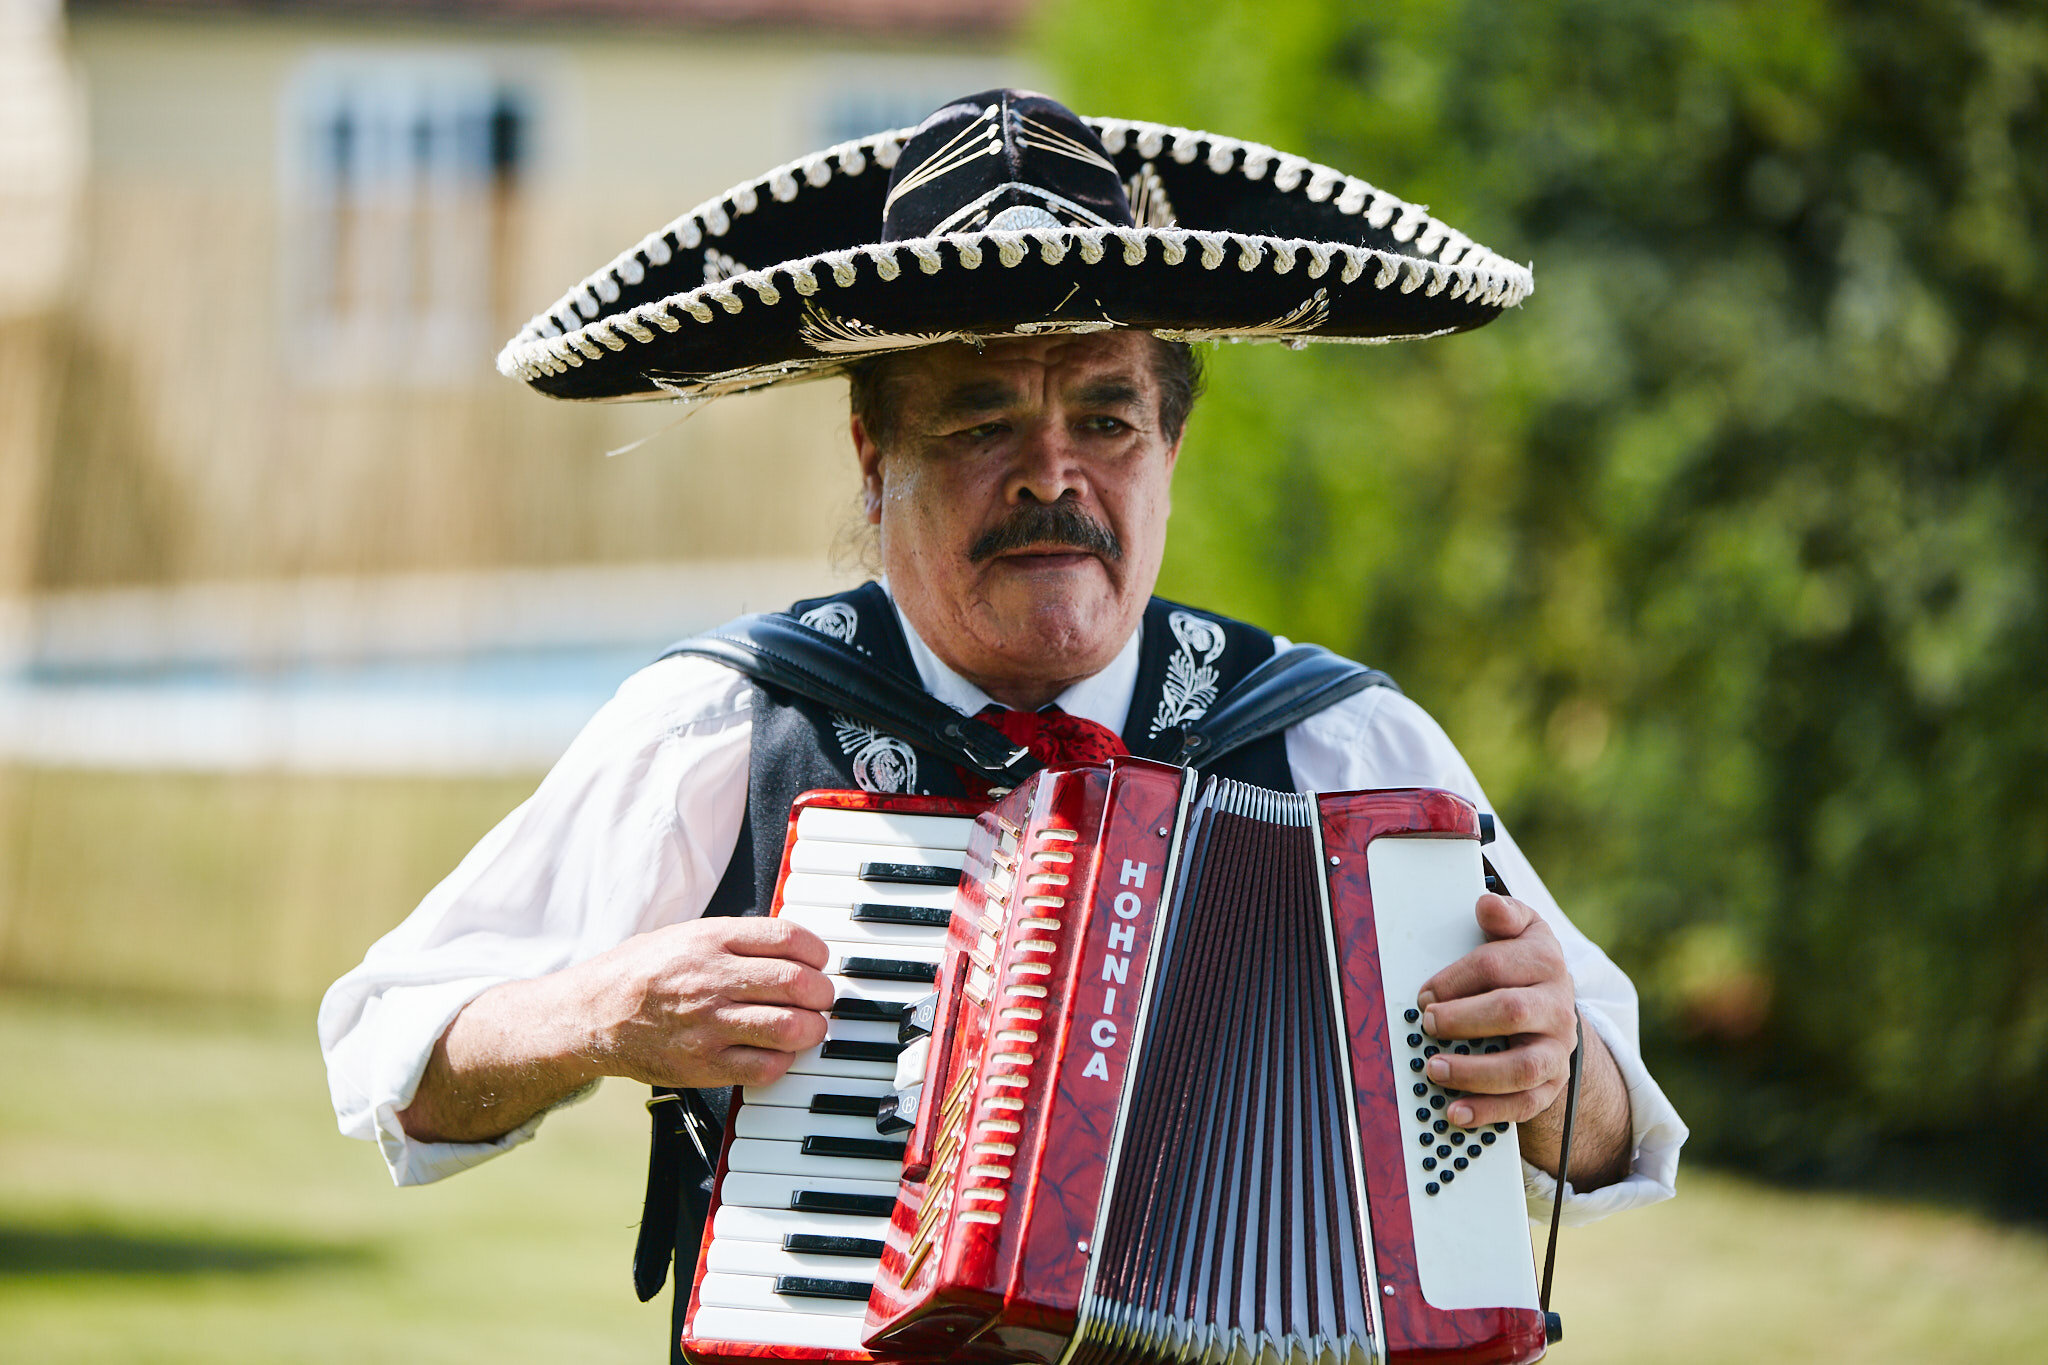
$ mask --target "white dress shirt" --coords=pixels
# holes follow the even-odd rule
[[[497,983],[545,975],[596,955],[637,934],[700,916],[734,852],[746,803],[751,737],[751,686],[738,672],[708,660],[680,655],[659,661],[629,678],[580,734],[532,796],[491,831],[405,921],[371,947],[364,962],[332,986],[320,1007],[319,1032],[339,1127],[347,1135],[378,1142],[396,1184],[428,1183],[496,1156],[534,1137],[540,1116],[488,1143],[427,1143],[407,1137],[396,1115],[411,1102],[434,1044],[466,1003]],[[1502,823],[1487,854],[1509,888],[1547,920],[1562,942],[1584,1016],[1612,1052],[1629,1092],[1635,1134],[1631,1174],[1615,1185],[1588,1192],[1567,1191],[1565,1222],[1578,1223],[1671,1196],[1686,1128],[1640,1060],[1636,993],[1628,978],[1564,916]],[[1415,786],[1443,787],[1491,810],[1467,764],[1436,723],[1415,703],[1391,689],[1372,687],[1287,730],[1287,756],[1299,789],[1325,792]],[[1140,641],[1136,633],[1106,670],[1067,689],[1057,700],[1062,709],[1122,733],[1135,688]],[[970,716],[991,702],[982,691],[944,665],[902,620],[919,678],[930,693]],[[1548,1217],[1554,1180],[1523,1163],[1532,1216]]]

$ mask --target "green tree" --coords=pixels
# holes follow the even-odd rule
[[[1973,1168],[2006,1200],[2048,1211],[2041,1178],[2048,1086],[2048,643],[2040,615],[2048,532],[2048,18],[2040,5],[1821,0],[1383,0],[1379,3],[1098,0],[1051,7],[1043,45],[1074,106],[1253,136],[1375,180],[1537,270],[1532,301],[1482,332],[1415,347],[1221,347],[1182,462],[1167,588],[1383,665],[1447,723],[1573,915],[1637,975],[1651,1047],[1707,1153],[1792,1175],[1858,1176],[1903,1145],[1973,1140]]]

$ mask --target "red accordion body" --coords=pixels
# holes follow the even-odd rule
[[[936,860],[962,867],[940,949],[924,950],[937,1006],[916,1076],[855,1075],[824,1059],[737,1104],[683,1346],[701,1361],[773,1356],[862,1361],[1110,1362],[1304,1357],[1308,1361],[1532,1361],[1544,1351],[1513,1130],[1455,1130],[1421,1064],[1436,1046],[1409,1017],[1420,982],[1481,940],[1471,914],[1481,883],[1477,812],[1448,792],[1409,790],[1304,796],[1267,792],[1138,759],[1040,774],[965,825],[964,848]],[[848,899],[861,925],[888,908],[857,899],[908,870],[863,841],[882,825],[857,826],[831,858],[798,846],[806,810],[869,807],[912,817],[935,802],[831,792],[800,800],[775,911],[827,924],[789,898]],[[846,1110],[921,1078],[891,1200],[873,1178],[804,1190],[813,1149],[876,1157],[874,1143],[805,1136],[783,1150],[742,1134],[798,1133],[822,1112]],[[789,1212],[772,1205],[784,1187],[730,1179],[728,1165],[793,1170]],[[849,993],[885,992],[858,973],[895,970],[835,943],[833,969],[853,964]],[[790,873],[796,863],[855,868],[856,891]],[[824,1314],[778,1339],[777,1304]],[[938,895],[895,914],[936,922]],[[817,1234],[795,1206],[825,1207]],[[847,1160],[874,1178],[892,1163]],[[727,1212],[728,1189],[755,1206]],[[788,1108],[744,1118],[756,1101]]]

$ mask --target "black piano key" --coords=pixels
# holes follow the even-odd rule
[[[901,1044],[885,1041],[872,1041],[829,1039],[823,1043],[820,1056],[826,1060],[884,1062],[894,1062],[901,1049]]]
[[[810,1135],[802,1139],[801,1154],[808,1155],[876,1160],[903,1161],[906,1143],[900,1141]]]
[[[876,1129],[883,1134],[902,1133],[914,1127],[921,1099],[922,1085],[905,1088],[882,1099],[875,1115]]]
[[[789,1209],[800,1212],[889,1218],[894,1213],[895,1195],[864,1195],[821,1190],[797,1190],[790,1195]]]
[[[865,1302],[870,1296],[873,1285],[861,1282],[834,1280],[804,1276],[783,1275],[776,1278],[775,1289],[776,1294],[792,1297],[858,1301]]]
[[[931,1034],[935,1027],[939,997],[936,992],[908,1005],[904,1014],[900,1017],[898,1035],[900,1043],[908,1044]]]
[[[875,923],[940,928],[945,928],[951,923],[951,907],[922,907],[885,903],[865,902],[854,905],[849,919],[857,923]]]
[[[905,1002],[874,1000],[858,997],[841,997],[835,1001],[830,1013],[831,1017],[844,1020],[879,1022],[899,1022],[906,1016],[910,1008]]]
[[[904,981],[930,984],[936,981],[937,966],[933,963],[898,959],[859,956],[843,958],[839,974],[849,978]]]
[[[807,1110],[813,1114],[872,1118],[876,1116],[882,1097],[878,1097],[825,1093],[814,1093]]]
[[[864,862],[860,865],[859,880],[886,883],[951,887],[958,885],[963,871],[958,868],[917,864],[878,862]]]
[[[783,1236],[782,1247],[785,1251],[854,1258],[879,1258],[885,1248],[882,1240],[809,1233],[788,1233]]]

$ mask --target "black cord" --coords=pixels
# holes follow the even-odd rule
[[[1566,1103],[1560,1146],[1560,1156],[1539,1301],[1539,1310],[1548,1315],[1561,1211],[1568,1175],[1583,1052],[1583,1018],[1574,1009],[1578,1036],[1570,1059]]]

